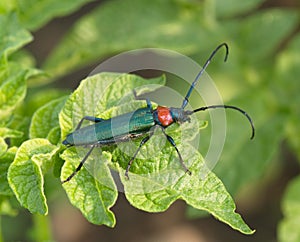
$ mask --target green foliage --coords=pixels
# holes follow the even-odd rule
[[[120,0],[106,1],[75,22],[42,65],[42,70],[35,69],[35,61],[33,55],[22,47],[32,41],[31,31],[37,31],[53,18],[70,14],[88,2],[83,0],[71,1],[45,0],[16,1],[4,0],[0,2],[0,214],[14,215],[17,210],[11,200],[16,197],[20,205],[28,209],[31,213],[47,214],[48,210],[43,177],[50,171],[57,177],[66,178],[76,167],[86,153],[87,148],[65,149],[60,142],[73,130],[84,115],[108,118],[146,106],[145,100],[134,100],[132,89],[136,90],[139,96],[155,89],[159,86],[143,86],[148,84],[165,85],[165,77],[146,80],[134,75],[103,73],[86,78],[67,99],[66,92],[45,84],[55,85],[54,80],[106,57],[127,50],[148,47],[168,48],[194,57],[198,61],[203,62],[218,43],[227,42],[230,47],[230,55],[227,64],[221,65],[216,56],[209,69],[226,103],[240,107],[247,111],[255,121],[256,138],[250,142],[246,123],[241,116],[228,111],[228,132],[222,155],[214,170],[215,174],[206,167],[203,158],[209,145],[211,132],[210,122],[199,121],[193,116],[191,123],[180,126],[174,124],[165,131],[173,137],[192,170],[192,176],[184,175],[175,152],[159,131],[142,149],[130,171],[130,180],[124,179],[124,170],[130,157],[139,144],[140,139],[132,143],[94,150],[83,169],[69,182],[63,185],[71,203],[92,223],[114,227],[116,222],[114,215],[110,209],[115,203],[118,195],[111,172],[119,172],[127,200],[134,206],[148,212],[164,211],[179,198],[196,209],[191,211],[193,217],[197,216],[199,210],[207,212],[241,232],[248,234],[253,233],[235,210],[235,206],[229,193],[234,197],[247,187],[262,181],[280,151],[283,139],[300,161],[299,96],[300,35],[296,31],[299,24],[299,11],[294,9],[268,8],[260,9],[263,0],[242,1],[238,0],[223,1],[219,0],[196,1],[184,0],[157,0],[149,2],[145,0]],[[299,241],[299,232],[297,226],[300,217],[298,192],[299,188],[299,176],[288,187],[282,202],[284,218],[279,226],[278,237],[280,241]],[[191,145],[186,143],[194,139],[201,128],[201,140],[199,152]],[[191,104],[198,107],[201,101],[191,96]],[[168,79],[168,86],[179,86]],[[182,95],[186,94],[186,87],[180,89]]]
[[[61,129],[62,129],[62,137],[67,137],[65,136],[75,129],[80,120],[86,115],[106,118],[102,113],[113,106],[119,105],[127,100],[125,95],[130,95],[133,99],[133,89],[145,85],[150,84],[164,85],[165,81],[165,78],[152,79],[147,81],[137,76],[124,75],[116,73],[101,73],[98,75],[92,76],[82,81],[80,86],[77,88],[66,102],[59,116]],[[143,91],[149,91],[144,86]],[[95,92],[91,92],[91,90],[95,90]]]
[[[100,151],[94,152],[92,157],[90,157],[88,166],[92,166],[93,170],[96,169],[101,175],[101,180],[105,180],[105,183],[97,180],[89,171],[84,169],[69,182],[64,184],[64,187],[72,204],[80,209],[83,214],[91,223],[98,224],[104,224],[110,227],[114,227],[116,222],[114,215],[110,209],[115,203],[117,198],[118,192],[114,184],[114,182],[107,164],[111,158],[111,155],[104,153],[102,155]],[[66,161],[63,167],[62,172],[63,178],[66,178],[65,174],[71,174],[82,159],[76,151],[69,149],[62,154],[62,158]]]
[[[25,1],[19,0],[14,1],[8,0],[2,0],[0,6],[0,12],[6,12],[15,11],[22,23],[26,28],[31,30],[35,30],[46,24],[50,20],[55,17],[59,16],[63,16],[68,14],[76,10],[89,1],[87,0],[70,0],[66,1],[50,0],[45,0],[41,1],[37,0],[29,0]]]
[[[0,15],[0,30],[1,28],[0,35],[1,39],[0,44],[0,56],[6,58],[7,58],[8,55],[17,50],[32,40],[32,37],[28,31],[22,27],[17,18],[16,14],[10,14],[4,15]]]
[[[1,157],[0,169],[1,173],[0,180],[1,181],[0,186],[0,192],[1,196],[9,196],[13,195],[12,191],[8,183],[7,176],[7,172],[10,165],[15,156],[17,149],[16,147],[12,147],[3,155]]]
[[[32,139],[24,142],[19,148],[14,160],[11,164],[8,170],[7,178],[10,186],[21,205],[28,209],[31,213],[38,213],[46,215],[48,212],[48,208],[46,202],[46,198],[44,192],[44,181],[43,174],[45,174],[51,166],[51,159],[52,157],[58,149],[58,147],[51,145],[49,141],[45,139]]]
[[[300,186],[300,177],[297,177],[297,178],[290,182],[285,195],[283,199],[282,209],[285,217],[279,226],[279,231],[278,233],[280,241],[287,242],[295,242],[300,240],[300,233],[298,227],[299,223],[300,211],[300,206],[299,202],[300,198],[299,192]]]
[[[182,199],[194,207],[208,211],[221,221],[244,233],[248,234],[253,232],[234,211],[235,207],[232,199],[219,179],[205,167],[205,163],[199,154],[189,145],[179,146],[185,161],[191,169],[193,175],[191,177],[184,173],[179,165],[178,158],[174,149],[170,144],[161,150],[163,137],[153,138],[141,151],[139,157],[135,162],[128,182],[124,177],[124,169],[119,168],[119,173],[125,189],[125,194],[130,203],[137,208],[150,212],[158,212],[165,211],[176,199]],[[79,172],[73,179],[64,185],[72,203],[80,209],[90,222],[97,224],[105,224],[109,226],[114,226],[115,220],[109,208],[113,205],[117,197],[117,193],[112,176],[106,164],[113,162],[112,167],[126,166],[130,158],[122,152],[123,145],[118,146],[114,149],[112,157],[93,152],[88,160],[88,171]],[[77,124],[83,116],[95,112],[95,116],[105,118],[101,115],[105,111],[111,113],[109,108],[116,106],[116,101],[127,94],[133,96],[132,90],[148,83],[164,84],[164,78],[148,80],[132,75],[123,75],[103,73],[84,79],[76,91],[70,96],[61,112],[60,121],[63,136],[74,129],[74,125],[69,128],[69,120]],[[74,151],[64,150],[62,157],[66,161],[62,170],[62,180],[66,179],[73,171],[82,158],[82,154],[86,153],[87,149]],[[127,104],[113,109],[113,116],[129,111]],[[183,126],[193,126],[185,130],[191,133],[186,135],[192,138],[194,132],[194,122]],[[172,136],[180,145],[180,134],[173,130]],[[99,85],[104,85],[105,81],[108,86],[104,91],[104,99],[98,90],[102,90]],[[146,101],[137,101],[141,105],[146,105]],[[110,93],[110,98],[105,98],[106,93]],[[159,174],[153,178],[150,174]],[[133,152],[138,148],[134,146]],[[141,183],[141,187],[136,186]]]
[[[253,10],[265,1],[261,0],[252,0],[248,1],[230,0],[225,1],[219,0],[215,0],[217,1],[212,1],[214,4],[215,9],[216,7],[216,12],[218,16],[223,17],[230,17],[235,15],[239,15]]]
[[[299,128],[300,116],[299,107],[300,99],[298,91],[300,87],[300,85],[297,78],[300,73],[299,67],[300,61],[300,52],[299,48],[300,42],[300,36],[298,33],[288,46],[281,54],[278,59],[276,65],[276,71],[274,77],[276,84],[275,89],[280,105],[280,113],[285,117],[286,121],[285,131],[287,140],[297,156],[300,161],[300,147]],[[283,213],[285,217],[280,224],[278,233],[280,241],[285,242],[295,242],[300,240],[300,234],[297,225],[300,219],[300,199],[298,193],[300,186],[299,180],[300,180],[299,174],[294,180],[289,183],[285,196],[283,197],[282,204]]]
[[[159,140],[155,139],[152,143],[153,152],[149,151],[149,146],[141,151],[141,156],[148,157],[151,153],[156,154],[163,153],[152,159],[160,167],[155,172],[159,175],[153,179],[151,175],[139,176],[131,173],[129,181],[124,176],[124,170],[120,169],[121,178],[124,185],[125,194],[129,202],[134,206],[140,209],[150,212],[160,212],[165,211],[176,199],[181,199],[191,206],[208,212],[221,221],[228,224],[233,228],[243,233],[248,234],[255,233],[244,222],[239,214],[235,213],[235,206],[232,199],[222,183],[213,173],[208,170],[203,159],[199,153],[187,144],[178,146],[181,151],[184,158],[187,162],[193,175],[179,174],[174,170],[163,168],[178,163],[178,159],[176,159],[176,153],[172,147],[167,147],[160,151],[153,144],[157,144]],[[141,170],[145,173],[145,168],[139,165],[139,169],[135,169],[135,173]],[[125,158],[128,160],[129,157],[124,157],[119,158],[126,162]],[[149,168],[146,172],[150,173],[154,172]],[[169,180],[176,181],[169,184]],[[180,165],[175,168],[180,170]],[[165,161],[170,164],[164,165]]]
[[[59,124],[58,119],[58,115],[64,104],[66,99],[66,97],[62,97],[54,100],[43,106],[36,111],[32,117],[29,133],[31,139],[38,138],[47,138],[49,134],[52,136]],[[56,140],[60,140],[58,136]]]
[[[101,57],[116,51],[121,51],[146,47],[156,47],[167,48],[180,51],[184,53],[192,53],[199,49],[199,44],[207,46],[215,34],[210,31],[218,31],[219,29],[208,30],[204,28],[205,22],[199,16],[203,15],[203,9],[201,6],[188,10],[177,5],[172,1],[166,1],[156,0],[151,2],[151,8],[146,7],[148,1],[133,0],[129,1],[108,1],[102,6],[96,9],[90,14],[84,17],[75,24],[45,63],[44,68],[50,72],[59,75],[97,60]],[[118,16],[118,20],[113,20],[113,16]],[[195,29],[197,29],[198,34],[195,34]],[[141,16],[147,16],[146,18]]]

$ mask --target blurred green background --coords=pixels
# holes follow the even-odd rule
[[[167,48],[189,56],[201,64],[218,44],[225,42],[230,46],[229,60],[224,64],[222,55],[218,56],[209,67],[207,71],[216,84],[226,104],[236,105],[246,110],[254,120],[257,134],[254,140],[250,142],[248,128],[239,116],[227,112],[227,139],[220,161],[214,170],[236,201],[237,209],[251,228],[256,229],[256,234],[249,236],[243,235],[211,217],[199,218],[200,214],[179,201],[174,204],[165,213],[149,214],[138,210],[130,206],[121,193],[113,210],[117,219],[117,226],[113,229],[89,224],[82,216],[79,211],[71,206],[62,191],[56,191],[58,184],[46,183],[46,193],[50,194],[49,199],[49,217],[30,214],[21,208],[15,217],[5,215],[1,216],[1,224],[4,241],[40,241],[51,238],[55,241],[174,241],[300,241],[300,180],[299,171],[300,149],[300,95],[300,33],[300,4],[299,0],[251,0],[247,1],[235,0],[159,0],[149,1],[143,0],[71,1],[45,0],[13,1],[5,0],[0,3],[1,22],[0,33],[0,47],[5,51],[0,56],[25,68],[36,67],[46,72],[47,76],[28,80],[26,100],[11,110],[21,113],[25,128],[28,124],[34,111],[40,106],[76,88],[80,82],[99,63],[109,57],[127,50],[150,47]],[[10,35],[17,40],[24,39],[20,44],[7,45],[4,36]],[[167,85],[178,90],[187,89],[178,87],[178,80],[170,78]],[[205,136],[209,137],[209,127],[200,134],[204,144],[199,150],[205,152]],[[4,215],[7,210],[6,203],[1,202],[1,210]],[[193,106],[199,106],[199,100],[192,98]],[[6,201],[6,195],[1,194],[1,200]],[[13,201],[10,206],[17,206],[17,202]],[[31,39],[26,30],[33,34]]]

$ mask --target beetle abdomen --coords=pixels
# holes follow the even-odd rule
[[[87,145],[92,144],[101,143],[105,144],[106,142],[112,144],[115,137],[118,140],[122,139],[122,137],[131,137],[130,134],[133,134],[150,131],[148,130],[155,125],[151,109],[147,108],[142,108],[132,112],[128,113],[114,117],[110,119],[99,122],[92,125],[87,126],[74,131],[73,133],[69,134],[63,142],[63,144],[68,145]]]

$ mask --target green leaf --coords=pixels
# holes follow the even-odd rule
[[[4,15],[0,15],[0,60],[3,56],[5,59],[9,56],[8,55],[17,50],[32,40],[32,37],[29,32],[24,29],[20,24],[17,19],[17,18],[16,14],[12,13],[10,14]]]
[[[16,107],[24,98],[26,93],[26,72],[24,71],[20,71],[12,75],[7,79],[2,81],[0,78],[0,119],[4,119],[10,115],[11,113]]]
[[[55,17],[65,16],[75,11],[85,4],[92,0],[68,0],[64,1],[54,0],[45,0],[41,1],[37,0],[29,0],[25,1],[16,1],[16,7],[18,11],[19,18],[26,27],[31,30],[36,30],[42,26]],[[9,0],[3,0],[6,1],[11,1]]]
[[[241,96],[231,100],[229,104],[237,106],[247,111],[253,120],[256,134],[253,140],[250,140],[251,132],[250,124],[244,116],[232,110],[226,110],[227,118],[227,127],[225,144],[218,162],[214,168],[214,164],[208,163],[208,165],[222,180],[232,195],[236,195],[246,186],[250,184],[254,184],[260,180],[267,171],[272,163],[274,157],[277,153],[284,131],[283,123],[285,123],[284,117],[278,115],[272,94],[267,91],[267,87],[260,86],[259,89],[255,88],[251,89],[246,93],[242,93]],[[202,130],[201,137],[202,138],[199,149],[202,155],[206,154],[210,143],[211,133],[209,125],[208,129]],[[218,112],[217,109],[211,112]]]
[[[280,222],[278,232],[278,237],[280,242],[295,242],[300,241],[299,220],[300,222],[300,196],[299,192],[300,186],[300,176],[298,176],[291,182],[289,184],[282,201],[282,208],[284,216],[284,219]]]
[[[28,93],[24,102],[25,102],[20,111],[21,114],[22,112],[22,115],[30,116],[31,117],[38,109],[52,101],[63,97],[69,94],[71,92],[65,90],[54,88],[41,88],[43,89],[38,89],[38,91],[33,91],[29,88]]]
[[[298,34],[289,44],[285,50],[280,54],[276,64],[274,68],[274,91],[278,102],[280,106],[280,114],[286,117],[287,121],[285,124],[287,139],[288,143],[289,143],[299,159],[300,157],[300,140],[299,136],[300,128],[299,130],[300,114],[299,107],[300,99],[299,94],[300,86],[299,82],[296,77],[300,75],[299,64],[300,66],[300,52],[299,48],[300,42],[300,34]]]
[[[157,146],[151,146],[152,149],[156,150],[156,156],[152,156],[143,162],[152,163],[158,169],[154,170],[149,169],[149,173],[145,172],[141,175],[132,173],[129,174],[130,179],[128,181],[124,176],[124,170],[120,168],[121,179],[124,185],[125,194],[129,202],[134,206],[145,211],[152,212],[158,212],[165,211],[175,200],[180,199],[184,200],[188,204],[196,208],[209,212],[218,219],[235,229],[243,233],[248,234],[255,233],[245,223],[239,214],[235,213],[235,207],[234,202],[226,190],[222,183],[212,172],[208,170],[203,159],[199,153],[188,144],[177,146],[192,173],[191,177],[183,172],[181,166],[180,168],[177,154],[173,147],[165,147],[159,151],[162,155],[157,152]],[[141,151],[141,156],[148,157],[150,145]],[[175,166],[173,170],[164,164],[166,161],[170,165]],[[134,172],[141,172],[137,168]],[[124,160],[119,155],[118,159]]]
[[[64,186],[72,203],[79,208],[89,221],[99,224],[114,225],[114,218],[108,209],[115,203],[115,196],[102,196],[104,189],[111,193],[116,189],[107,165],[110,165],[112,169],[119,169],[120,175],[125,188],[126,198],[137,208],[150,212],[160,212],[166,210],[176,199],[182,199],[192,206],[209,212],[222,221],[243,233],[250,234],[254,232],[244,223],[239,214],[235,213],[235,206],[232,199],[219,179],[206,168],[203,160],[200,155],[187,141],[194,139],[199,129],[206,125],[206,122],[195,123],[197,117],[193,115],[191,123],[181,124],[182,130],[178,131],[178,126],[171,127],[166,130],[173,138],[183,156],[187,166],[191,168],[193,176],[186,175],[178,160],[178,156],[175,150],[166,140],[164,135],[158,130],[148,143],[142,147],[131,167],[128,182],[124,177],[124,170],[140,142],[141,141],[122,143],[118,144],[114,147],[102,147],[113,153],[112,158],[112,164],[110,161],[111,157],[105,152],[101,152],[100,148],[95,148],[88,158],[87,163],[70,181],[65,183]],[[60,115],[60,124],[64,136],[72,131],[82,117],[86,115],[108,118],[137,109],[142,102],[146,106],[146,101],[133,101],[132,89],[136,89],[143,84],[151,83],[155,80],[143,80],[139,77],[132,75],[121,75],[118,81],[113,82],[109,81],[115,79],[117,74],[102,73],[84,80],[79,87],[68,99]],[[74,172],[79,163],[88,152],[87,148],[74,147],[64,151],[62,158],[66,160],[62,170],[61,180],[65,179]],[[96,215],[85,204],[97,206]],[[104,203],[100,201],[110,197],[109,202]],[[164,83],[164,79],[155,79],[159,83]],[[98,214],[106,214],[100,219]]]
[[[274,68],[274,84],[273,86],[276,97],[279,104],[279,114],[286,117],[287,122],[284,123],[286,134],[288,144],[292,147],[299,160],[300,156],[299,147],[300,149],[299,128],[300,116],[299,105],[300,100],[298,91],[300,87],[298,80],[294,78],[300,74],[299,69],[300,60],[299,53],[300,36],[298,33],[292,40],[285,49],[281,52]],[[289,183],[282,201],[282,209],[284,217],[278,226],[278,238],[280,242],[295,242],[300,240],[300,235],[298,227],[300,219],[300,197],[299,197],[300,181],[299,176]]]
[[[215,0],[214,2],[216,9],[217,16],[222,17],[230,17],[233,15],[242,14],[250,11],[257,7],[265,1],[263,0],[250,0],[246,1],[234,0],[225,1],[219,0]]]
[[[239,39],[238,43],[241,53],[242,63],[248,62],[261,65],[260,61],[265,61],[265,59],[270,57],[274,53],[281,43],[282,39],[288,36],[297,26],[299,19],[298,12],[296,11],[277,9],[270,10],[266,10],[250,16],[239,21],[234,20],[226,22],[226,29],[232,33],[231,36],[232,39]],[[260,40],[264,39],[264,41]]]
[[[23,133],[16,130],[14,130],[7,128],[0,128],[0,157],[5,153],[8,146],[6,142],[5,143],[5,139],[10,138],[18,138],[22,136],[23,134]]]
[[[13,162],[10,166],[8,172],[8,178],[9,184],[20,204],[31,212],[34,213],[47,214],[48,210],[46,202],[46,198],[44,192],[44,178],[43,176],[49,168],[51,164],[51,158],[59,148],[51,144],[48,140],[44,139],[33,139],[27,141],[22,144],[18,150],[15,158]]]
[[[36,66],[36,62],[35,58],[31,52],[28,50],[23,48],[19,50],[18,51],[11,54],[8,59],[10,62],[17,63],[22,66],[22,69],[34,68]]]
[[[47,138],[47,137],[51,131],[59,125],[59,122],[58,115],[62,108],[66,100],[66,97],[63,97],[52,101],[38,109],[34,114],[32,118],[30,129],[30,138]]]
[[[5,196],[2,196],[1,194],[0,199],[0,214],[2,215],[6,215],[13,216],[17,215],[17,211],[14,209],[12,207],[10,203],[9,197]]]
[[[22,115],[14,114],[8,126],[9,128],[20,131],[23,135],[19,137],[11,138],[10,139],[10,145],[19,147],[21,144],[23,142],[29,138],[29,134],[28,136],[29,131],[30,121],[31,121],[30,118]]]
[[[22,136],[22,132],[19,132],[19,131],[7,128],[1,127],[0,130],[0,137],[5,139],[6,138],[17,138],[21,136]]]
[[[299,134],[300,131],[299,128],[300,119],[298,114],[298,116],[291,114],[289,118],[289,120],[286,125],[287,140],[292,149],[295,153],[298,159],[299,162],[300,160],[300,137],[297,135],[294,134]]]
[[[12,191],[8,183],[7,176],[8,169],[10,165],[13,161],[15,157],[16,151],[17,153],[17,148],[15,147],[11,147],[13,148],[8,149],[6,153],[0,157],[0,196],[9,196],[13,195]]]
[[[203,218],[209,216],[209,213],[203,210],[200,210],[190,206],[188,206],[186,210],[186,214],[187,218],[192,219],[196,219]]]
[[[46,138],[53,144],[58,144],[61,140],[60,141],[61,135],[60,128],[61,127],[57,126],[53,128],[49,131],[49,132]]]
[[[15,3],[14,1],[1,1],[0,4],[0,14],[6,14],[12,11],[14,7]]]
[[[60,125],[63,139],[73,130],[84,116],[88,116],[103,117],[102,113],[108,109],[116,105],[120,105],[128,95],[133,96],[133,89],[136,88],[139,90],[143,88],[142,92],[150,90],[146,86],[151,84],[151,90],[154,90],[165,83],[165,79],[164,76],[147,80],[144,79],[135,75],[112,73],[102,73],[89,77],[82,81],[79,87],[72,94],[66,102],[59,116]],[[141,92],[137,93],[141,95]],[[155,84],[158,86],[153,86]]]
[[[151,2],[151,8],[145,7],[150,3],[146,0],[118,0],[107,2],[96,9],[90,14],[78,21],[51,55],[45,63],[43,68],[56,75],[60,75],[98,60],[102,57],[127,50],[149,47],[157,47],[177,50],[183,53],[192,53],[208,46],[212,46],[211,39],[220,39],[224,29],[216,25],[208,24],[203,17],[203,2],[196,8],[184,7],[182,4],[172,0],[155,0]]]
[[[115,203],[118,195],[118,193],[109,169],[107,165],[111,158],[111,155],[107,153],[101,153],[100,150],[94,150],[94,152],[90,155],[85,167],[89,169],[83,169],[68,182],[63,185],[72,204],[79,208],[88,221],[95,224],[104,224],[110,227],[115,227],[115,218],[110,209]],[[61,179],[64,180],[75,170],[81,159],[78,155],[78,151],[72,149],[68,149],[62,154],[62,158],[66,161],[62,169],[62,174]]]
[[[154,90],[165,83],[164,76],[147,80],[135,75],[112,73],[102,73],[89,77],[82,81],[80,85],[77,89],[69,98],[66,102],[60,114],[60,124],[63,138],[76,127],[81,118],[87,115],[101,117],[106,117],[114,112],[117,114],[115,106],[133,99],[133,89],[136,89],[138,95],[150,90]],[[115,217],[109,209],[114,203],[117,197],[117,192],[110,173],[106,163],[110,160],[110,156],[104,152],[102,156],[93,151],[84,168],[70,181],[63,185],[67,193],[72,204],[79,208],[86,218],[91,222],[97,224],[104,224],[111,227],[115,226]],[[66,160],[62,170],[62,179],[64,179],[73,172],[87,151],[86,149],[77,153],[69,149],[63,152],[62,158]],[[101,178],[93,177],[86,169],[88,164],[97,168],[101,169]],[[127,106],[127,112],[135,110],[133,106]],[[139,106],[143,102],[146,106],[146,101],[138,101]],[[85,205],[94,203],[93,207]],[[90,196],[86,196],[82,194],[90,194]],[[102,179],[106,180],[103,184]]]
[[[26,80],[41,73],[39,70],[33,69],[23,69],[20,65],[13,63],[8,63],[4,70],[0,70],[0,124],[11,115],[13,110],[19,105],[24,98],[26,94],[27,89]]]
[[[11,138],[10,141],[12,146],[20,146],[25,140],[29,139],[29,132],[31,121],[32,116],[36,110],[50,102],[55,99],[61,98],[63,96],[67,94],[67,92],[62,90],[57,89],[47,88],[47,92],[45,89],[38,90],[40,91],[35,92],[29,89],[28,94],[23,102],[19,105],[17,107],[14,111],[13,115],[9,121],[9,128],[18,130],[23,132],[24,136],[17,138]],[[57,141],[57,143],[60,138],[60,134],[56,140],[54,136],[55,131],[53,129],[52,133],[51,142]],[[51,132],[51,130],[48,131]]]
[[[64,163],[64,160],[59,156],[62,155],[58,152],[52,157],[53,167],[53,173],[54,177],[59,178],[61,175],[61,170]],[[51,144],[52,143],[50,139]],[[59,138],[60,140],[60,137]]]
[[[7,144],[3,138],[0,138],[0,156],[4,154],[6,151],[8,146],[7,145]]]
[[[188,123],[180,126],[179,124],[174,124],[166,128],[166,133],[171,136],[174,137],[178,136],[179,137],[185,142],[193,141],[199,134],[200,130],[205,129],[208,125],[208,121],[198,120],[195,115],[194,115],[189,118],[191,118],[191,122]]]

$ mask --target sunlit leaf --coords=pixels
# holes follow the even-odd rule
[[[44,192],[44,179],[43,174],[49,169],[51,158],[59,148],[49,143],[49,141],[45,139],[33,139],[25,142],[21,145],[16,154],[16,156],[13,162],[10,166],[8,172],[8,178],[9,184],[14,193],[21,205],[28,209],[28,210],[33,213],[48,214],[48,207],[46,203],[46,198]]]

